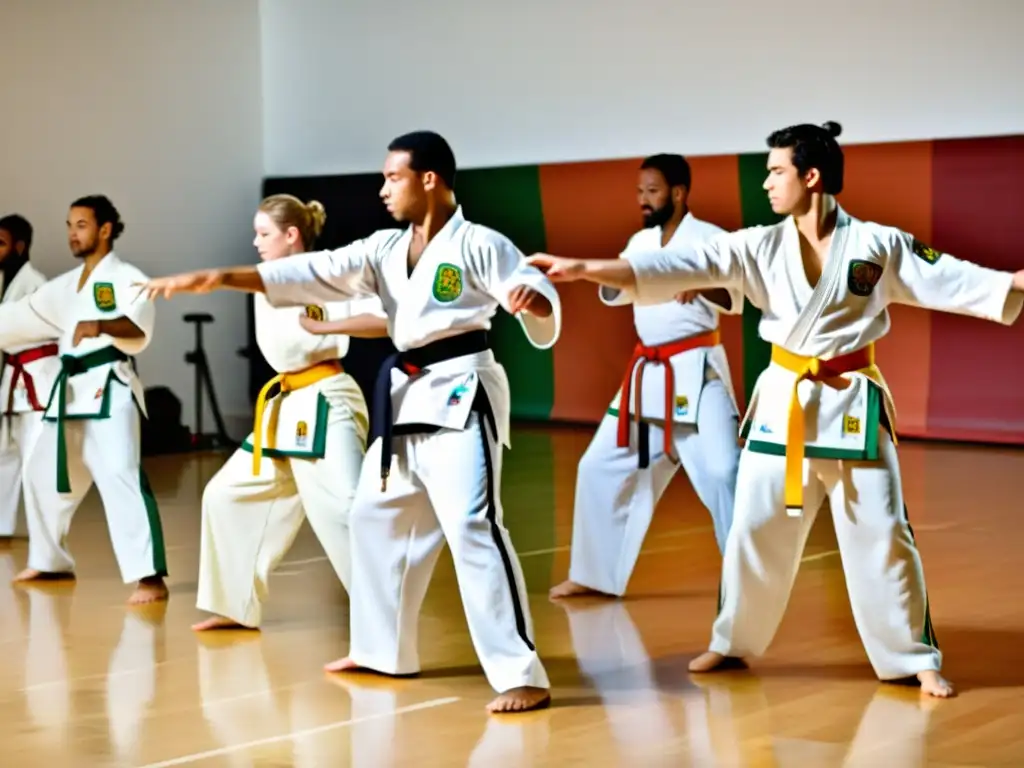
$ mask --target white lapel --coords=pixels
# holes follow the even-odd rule
[[[785,343],[786,348],[795,351],[802,347],[822,312],[835,297],[843,269],[845,251],[850,229],[850,218],[842,208],[837,205],[837,218],[822,273],[813,290],[807,280],[800,249],[799,237],[794,219],[787,222],[784,240],[787,260],[791,270],[796,270],[798,277],[794,277],[794,282],[798,282],[799,287],[794,287],[801,299],[805,299],[803,307]]]
[[[444,251],[445,247],[452,241],[457,231],[466,221],[463,215],[462,208],[458,206],[452,216],[427,244],[410,276],[410,280],[421,271],[429,271],[429,268],[419,269],[425,262],[436,262],[436,254]],[[402,240],[402,251],[404,266],[404,273],[409,276],[408,263],[408,247],[411,240],[412,226],[407,229],[407,237]]]

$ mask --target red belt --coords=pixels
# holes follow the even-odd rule
[[[59,348],[57,344],[53,343],[29,349],[16,353],[3,353],[3,366],[11,365],[13,372],[8,400],[5,413],[9,414],[13,412],[14,404],[14,393],[20,379],[24,378],[26,393],[31,406],[36,412],[44,409],[38,400],[32,377],[25,369],[26,365],[41,359],[58,356]]]
[[[668,361],[673,357],[683,352],[698,348],[711,347],[720,344],[720,331],[716,329],[708,332],[663,345],[648,347],[638,342],[628,366],[621,390],[619,405],[617,447],[629,447],[629,414],[631,371],[634,377],[633,387],[636,391],[636,404],[635,413],[638,423],[642,412],[641,406],[642,378],[643,369],[647,363],[660,364],[665,366],[665,410],[664,451],[667,456],[673,456],[672,423],[675,391],[674,370]]]

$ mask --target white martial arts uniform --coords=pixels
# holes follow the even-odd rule
[[[378,379],[372,427],[382,435],[372,441],[363,465],[352,513],[351,658],[361,666],[396,675],[418,672],[417,617],[444,540],[450,545],[472,639],[489,683],[499,692],[522,686],[548,687],[548,679],[534,646],[531,617],[520,567],[502,520],[500,489],[502,446],[509,445],[509,386],[505,372],[485,342],[497,306],[508,308],[509,291],[520,285],[532,288],[550,300],[553,312],[550,317],[518,316],[533,346],[547,349],[557,341],[561,322],[558,292],[542,273],[526,265],[521,252],[503,235],[465,220],[460,208],[429,243],[412,271],[407,267],[412,228],[381,231],[341,249],[263,263],[259,268],[270,303],[281,306],[380,295],[388,320],[389,334],[400,353],[386,362]]]
[[[349,589],[350,555],[348,518],[364,454],[369,418],[363,394],[355,380],[342,370],[339,360],[347,354],[350,338],[340,335],[313,335],[302,328],[298,319],[304,314],[314,319],[340,320],[364,313],[384,317],[378,298],[317,306],[274,308],[261,293],[254,296],[256,341],[265,359],[278,374],[265,386],[257,405],[260,435],[251,434],[207,485],[203,495],[202,537],[197,607],[252,627],[260,626],[270,573],[288,552],[306,517],[345,588]],[[254,457],[254,440],[262,456]],[[267,398],[275,385],[280,391]]]
[[[166,575],[166,558],[157,504],[140,464],[140,411],[145,415],[144,390],[131,358],[148,347],[153,332],[155,312],[153,303],[139,297],[137,284],[149,279],[139,270],[110,252],[98,263],[79,290],[83,265],[50,280],[29,296],[9,305],[0,305],[0,349],[59,337],[62,370],[48,398],[43,424],[26,459],[25,490],[29,532],[28,568],[50,573],[73,572],[75,563],[65,545],[72,517],[94,481],[105,509],[114,550],[125,584],[149,577]],[[116,339],[104,334],[72,346],[76,327],[80,322],[111,320],[126,316],[145,334],[140,338]]]
[[[25,459],[41,425],[43,408],[60,368],[55,337],[43,344],[35,343],[4,349],[0,370],[0,490],[0,537],[14,536],[21,532],[18,513],[22,492]],[[3,285],[4,277],[0,274],[0,302],[10,304],[28,296],[46,282],[46,277],[29,263],[25,262],[17,271],[8,285]]]
[[[899,229],[855,219],[840,209],[821,278],[814,287],[807,280],[794,219],[723,235],[708,244],[629,256],[636,275],[636,288],[622,293],[621,302],[663,302],[679,291],[724,286],[740,290],[763,312],[759,334],[773,345],[772,362],[759,378],[741,432],[748,438],[740,462],[734,518],[724,557],[720,609],[709,650],[728,656],[756,656],[766,651],[782,618],[813,519],[824,498],[829,498],[855,620],[874,670],[880,679],[897,679],[940,668],[941,656],[933,635],[921,562],[905,512],[894,438],[896,423],[891,395],[873,360],[873,344],[889,331],[888,304],[898,303],[978,317],[1011,325],[1021,312],[1022,296],[1012,290],[1012,274],[988,269],[935,251]]]
[[[742,313],[743,294],[731,291],[729,308],[720,308],[702,296],[687,304],[674,300],[656,305],[634,305],[634,322],[640,341],[625,374],[624,386],[628,387],[629,408],[625,418],[620,417],[621,387],[578,466],[569,580],[607,594],[623,596],[658,502],[681,463],[698,496],[711,514],[719,550],[723,552],[733,512],[735,484],[740,451],[737,436],[738,411],[726,354],[718,336],[718,312]],[[666,247],[671,248],[709,239],[725,231],[687,213]],[[662,229],[658,226],[637,232],[628,242],[625,253],[660,249]],[[602,286],[599,296],[606,303],[614,303],[618,291]],[[640,408],[641,422],[637,423],[636,368],[640,368]],[[666,365],[671,365],[673,388],[666,394]],[[665,440],[666,408],[671,424]]]

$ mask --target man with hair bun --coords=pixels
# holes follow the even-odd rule
[[[718,550],[723,552],[732,517],[739,450],[737,435],[738,412],[728,361],[719,333],[719,312],[742,313],[743,299],[741,292],[718,290],[695,296],[683,295],[661,304],[633,307],[634,323],[639,340],[620,387],[578,466],[569,579],[550,590],[551,599],[597,594],[623,596],[657,505],[679,467],[683,467],[697,495],[711,514]],[[625,254],[709,240],[725,230],[695,217],[688,207],[692,171],[684,156],[662,153],[644,159],[639,169],[637,187],[644,228],[629,238]],[[606,304],[613,304],[618,292],[601,286],[598,297]]]
[[[155,310],[151,303],[135,299],[131,286],[147,277],[113,251],[115,242],[125,229],[119,213],[107,196],[93,194],[72,202],[66,225],[70,250],[81,263],[14,304],[0,304],[0,349],[58,338],[62,367],[47,401],[40,433],[26,459],[25,489],[29,536],[28,567],[15,578],[20,581],[73,576],[75,563],[65,544],[73,516],[94,481],[102,500],[115,553],[124,583],[138,582],[129,604],[156,602],[167,599],[165,550],[159,510],[141,465],[140,414],[145,415],[144,389],[134,367],[134,357],[149,347],[154,328]]]
[[[933,249],[904,230],[852,218],[834,199],[843,189],[844,156],[837,140],[841,126],[831,123],[793,125],[770,134],[765,187],[773,210],[787,218],[775,225],[753,227],[718,236],[711,241],[629,255],[617,260],[574,260],[539,254],[528,260],[555,281],[585,280],[619,289],[621,302],[642,305],[662,302],[681,292],[721,287],[741,291],[762,313],[759,334],[772,344],[771,363],[759,377],[740,433],[747,439],[740,460],[734,518],[724,554],[719,610],[709,650],[690,663],[693,673],[725,668],[766,651],[780,624],[815,514],[825,499],[829,499],[854,617],[869,660],[880,680],[918,679],[924,693],[938,697],[953,696],[953,686],[940,675],[942,657],[933,631],[921,560],[907,517],[896,450],[895,411],[890,391],[874,360],[874,344],[889,331],[888,305],[897,303],[972,316],[1007,325],[1016,322],[1024,303],[1024,270],[1013,273],[985,268]]]
[[[256,340],[262,354],[277,374],[263,388],[257,400],[253,432],[206,485],[202,501],[202,530],[197,607],[215,615],[193,626],[194,631],[260,627],[271,572],[286,555],[306,518],[345,589],[349,590],[351,568],[349,518],[369,428],[367,405],[358,384],[339,363],[348,352],[349,336],[386,336],[386,318],[378,298],[274,308],[263,294],[253,295]],[[254,245],[263,263],[284,259],[313,249],[326,221],[326,211],[318,201],[303,202],[292,195],[280,194],[263,199],[254,217]],[[308,324],[330,324],[332,335],[316,335],[306,328]]]

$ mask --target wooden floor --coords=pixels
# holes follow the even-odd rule
[[[432,766],[766,766],[902,768],[913,766],[1024,766],[1024,520],[1019,493],[1024,451],[915,443],[901,446],[908,505],[925,564],[936,627],[949,674],[963,694],[947,702],[922,701],[918,690],[876,684],[853,625],[829,516],[819,516],[783,627],[771,651],[749,671],[692,679],[685,666],[707,643],[716,601],[718,557],[708,519],[684,477],[678,477],[660,507],[625,601],[584,601],[567,610],[546,600],[547,589],[567,575],[575,465],[589,438],[587,429],[517,429],[507,460],[504,493],[506,516],[529,584],[538,643],[554,685],[554,708],[520,717],[489,718],[482,708],[492,695],[475,661],[447,555],[442,558],[422,615],[421,652],[426,672],[412,681],[330,679],[320,665],[347,651],[347,600],[307,527],[275,576],[263,633],[194,635],[200,491],[225,456],[160,457],[146,462],[161,507],[171,566],[171,600],[163,610],[148,613],[126,610],[100,506],[92,493],[76,519],[70,542],[80,574],[77,584],[17,589],[6,584],[25,563],[24,541],[0,550],[0,763],[3,768],[99,768],[103,766],[298,766],[302,768]]]

